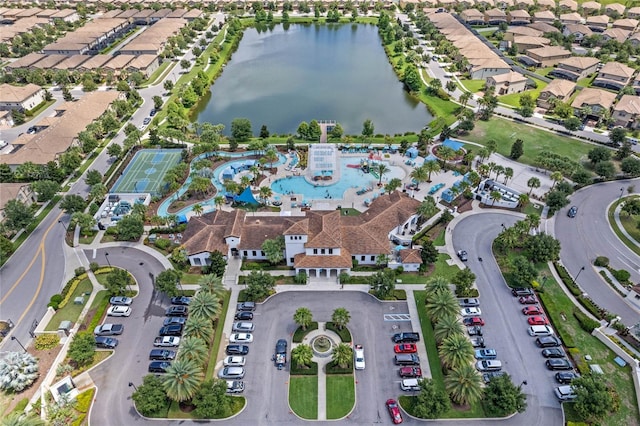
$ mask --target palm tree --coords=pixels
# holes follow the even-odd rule
[[[270,148],[265,152],[264,157],[269,164],[270,164],[270,168],[273,168],[273,163],[277,161],[278,160],[278,156],[276,150],[272,148]]]
[[[502,193],[499,191],[495,190],[490,192],[490,197],[492,201],[492,206],[494,205],[496,201],[500,201],[502,198]]]
[[[541,184],[540,179],[536,177],[532,177],[527,180],[527,185],[530,189],[530,190],[528,194],[529,196],[534,188],[539,188]]]
[[[45,426],[45,422],[41,418],[36,416],[32,414],[25,414],[22,412],[12,412],[3,418],[0,422],[0,426]]]
[[[253,178],[252,179],[253,184],[255,185],[256,182],[260,175],[260,170],[259,166],[254,164],[254,165],[249,168],[249,170],[251,173]]]
[[[179,359],[172,362],[166,371],[163,382],[163,387],[169,398],[174,401],[179,402],[190,400],[198,390],[204,376],[201,367],[191,360],[183,359]]]
[[[205,318],[200,317],[190,316],[185,324],[183,333],[185,338],[187,337],[191,337],[200,339],[206,342],[210,342],[214,334],[214,330],[211,321]]]
[[[438,210],[436,203],[432,196],[427,196],[424,200],[418,207],[416,213],[422,218],[426,221],[434,215]]]
[[[352,348],[348,345],[344,343],[339,343],[332,352],[332,361],[341,368],[347,368],[350,364],[352,360],[353,356],[353,352]]]
[[[468,101],[472,98],[473,94],[469,92],[465,92],[460,95],[459,99],[458,99],[463,108],[467,106]]]
[[[375,164],[373,168],[373,172],[377,173],[379,177],[379,181],[378,186],[381,186],[382,184],[381,182],[384,175],[390,172],[390,170],[384,163],[380,162],[379,162]]]
[[[425,306],[431,319],[434,323],[438,322],[442,317],[456,315],[459,309],[459,304],[449,289],[441,290],[435,292],[430,302]]]
[[[305,307],[301,307],[296,310],[293,317],[294,322],[300,326],[304,330],[308,329],[307,328],[313,321],[312,313],[309,309]]]
[[[214,202],[216,206],[217,209],[221,209],[220,208],[224,203],[225,200],[223,196],[219,195],[214,198]]]
[[[216,320],[221,310],[219,297],[209,292],[198,292],[191,300],[189,306],[190,317],[200,317],[210,321]]]
[[[524,207],[529,204],[530,200],[529,196],[530,195],[522,193],[524,194],[520,194],[518,198],[518,205]]]
[[[472,365],[468,364],[450,372],[445,378],[445,387],[453,401],[459,404],[467,404],[476,402],[481,398],[483,391],[482,382],[482,378]]]
[[[344,308],[338,308],[333,311],[332,317],[332,321],[339,329],[343,329],[349,323],[350,319],[350,315],[349,311]]]
[[[441,276],[434,276],[428,280],[425,287],[426,295],[426,301],[430,302],[437,292],[442,291],[449,291],[449,281],[445,277]]]
[[[471,343],[463,333],[456,333],[443,340],[439,350],[441,361],[451,369],[458,369],[464,365],[468,365],[473,361],[475,352]]]
[[[529,226],[529,229],[536,229],[540,226],[541,220],[540,215],[539,215],[535,213],[531,213],[527,215],[526,219],[525,219]]]
[[[208,348],[205,340],[198,337],[189,336],[182,339],[180,343],[179,354],[179,359],[185,359],[190,360],[203,367],[208,356]]]
[[[312,350],[310,346],[305,344],[300,344],[292,349],[291,354],[292,362],[296,364],[297,368],[307,367],[311,364],[313,356]]]
[[[551,173],[550,177],[553,182],[551,189],[552,190],[554,189],[555,185],[559,182],[563,180],[563,176],[561,172],[557,171],[556,171],[552,173]]]
[[[443,160],[443,164],[442,167],[445,168],[448,161],[453,160],[456,156],[456,155],[455,151],[451,148],[447,146],[442,145],[438,148],[437,155]]]
[[[267,186],[261,186],[259,190],[260,197],[262,198],[263,202],[266,202],[267,199],[272,196],[273,192],[271,188]]]
[[[505,167],[504,170],[505,179],[504,180],[504,184],[506,185],[508,180],[514,177],[514,170],[510,167]]]
[[[202,205],[198,203],[199,204],[195,204],[192,208],[193,213],[197,216],[201,216],[204,210],[204,209]]]
[[[494,168],[494,170],[496,173],[496,181],[500,175],[504,173],[504,166],[500,165],[496,165]]]
[[[478,156],[480,159],[480,163],[482,163],[487,159],[488,159],[491,153],[487,148],[483,147],[478,152]]]
[[[432,173],[439,173],[441,170],[441,168],[437,161],[426,161],[421,168],[423,168],[427,174],[427,182],[431,182],[431,177]]]
[[[512,249],[518,244],[521,239],[519,232],[514,228],[512,227],[507,229],[500,233],[497,239],[504,247],[506,249]]]
[[[494,171],[497,165],[495,162],[488,162],[487,165],[489,168],[489,175]]]
[[[459,334],[463,334],[463,328],[461,323],[456,315],[443,316],[434,327],[434,336],[437,342],[441,342],[452,335]]]
[[[208,274],[203,276],[198,280],[198,284],[200,287],[200,291],[208,292],[214,294],[221,300],[226,292],[226,290],[222,282],[222,278],[214,274]]]
[[[251,182],[251,179],[246,175],[240,177],[240,185],[242,188],[246,188],[250,186]]]
[[[490,171],[490,167],[486,164],[482,163],[484,164],[481,164],[477,167],[478,171],[481,176],[486,177],[489,175]]]

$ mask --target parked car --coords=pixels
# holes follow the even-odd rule
[[[476,316],[481,315],[481,309],[477,307],[465,307],[467,308],[462,308],[460,311],[461,316],[465,317],[470,316]]]
[[[256,307],[255,304],[255,302],[248,301],[246,302],[238,303],[237,306],[237,311],[255,311]]]
[[[477,298],[466,298],[460,300],[459,303],[461,307],[477,307],[481,304]]]
[[[150,112],[150,117],[152,117],[156,115],[157,111],[154,107]]]
[[[120,305],[124,306],[128,306],[132,304],[133,299],[129,297],[121,296],[115,296],[110,298],[109,303],[112,305],[116,306]]]
[[[535,296],[523,296],[518,299],[520,304],[537,304],[537,300]]]
[[[241,393],[245,390],[245,386],[244,382],[240,381],[236,381],[228,380],[227,382],[226,380],[227,386],[227,393]]]
[[[150,351],[149,358],[151,360],[158,360],[169,361],[175,359],[176,355],[176,352],[171,350],[163,349],[154,349]]]
[[[561,346],[561,341],[555,336],[541,336],[543,337],[538,337],[535,341],[535,342],[537,346],[542,348],[549,347],[556,347]]]
[[[252,320],[253,318],[253,312],[243,311],[241,312],[237,312],[235,315],[235,320]]]
[[[548,369],[551,370],[571,370],[574,368],[573,367],[569,361],[565,358],[559,358],[555,359],[548,359],[545,363]]]
[[[284,367],[287,361],[287,341],[284,339],[278,339],[275,346],[274,362],[279,371]],[[364,358],[362,358],[362,369],[364,369]],[[359,369],[357,362],[358,361],[356,358],[356,369]],[[356,352],[358,347],[362,345],[356,345]]]
[[[403,420],[398,404],[395,399],[388,399],[386,402],[386,406],[393,423],[396,424],[400,424],[404,421]]]
[[[464,262],[468,260],[468,255],[466,251],[464,250],[459,250],[457,253],[458,258],[462,261]]]
[[[483,348],[485,347],[485,343],[483,337],[479,336],[475,337],[473,337],[470,339],[473,347],[476,348]]]
[[[171,304],[174,305],[179,305],[186,306],[190,304],[191,298],[186,296],[179,296],[175,297],[171,297]]]
[[[159,336],[154,339],[154,346],[159,347],[178,347],[180,343],[180,337],[172,336]]]
[[[356,370],[364,370],[365,368],[365,362],[363,345],[357,343],[354,347],[354,365]]]
[[[230,366],[244,366],[246,361],[245,357],[243,356],[228,356],[223,360],[223,364],[225,367]]]
[[[163,326],[159,331],[158,335],[161,336],[181,336],[183,331],[183,326],[178,324],[174,324],[174,325]]]
[[[481,326],[479,325],[474,325],[476,326],[471,326],[467,327],[467,333],[471,336],[482,336],[483,334],[483,330]]]
[[[171,306],[166,310],[165,315],[169,317],[186,317],[188,314],[188,308],[185,306]]]
[[[555,347],[553,348],[543,349],[541,352],[544,358],[563,358],[566,356],[564,351],[560,348]]]
[[[165,361],[154,361],[149,364],[148,371],[151,373],[165,373],[167,369],[171,366],[171,362]]]
[[[402,367],[399,369],[399,373],[400,377],[410,377],[408,378],[422,377],[422,372],[420,367]]]
[[[151,122],[151,118],[147,117],[143,120],[143,125],[146,126]]]
[[[235,333],[230,336],[229,341],[232,343],[249,343],[253,342],[253,335],[249,333]]]
[[[119,306],[111,306],[107,311],[107,316],[122,317],[127,317],[131,315],[131,308],[127,306],[121,306],[117,305]]]
[[[512,291],[513,296],[517,297],[524,296],[530,296],[534,295],[533,289],[529,288],[513,288]]]
[[[246,345],[242,345],[235,344],[231,345],[228,345],[225,350],[226,355],[247,355],[249,352],[249,347]]]
[[[535,305],[531,306],[527,306],[523,308],[522,309],[522,313],[525,315],[539,315],[543,313],[541,309],[538,305]]]
[[[413,391],[415,392],[420,391],[419,380],[421,379],[414,378],[410,378],[408,379],[404,379],[400,382],[400,386],[401,390],[406,391]]]
[[[115,349],[119,342],[116,338],[109,337],[103,336],[96,336],[95,338],[96,346],[97,348],[108,349]]]
[[[575,218],[577,214],[578,208],[575,206],[573,206],[568,210],[567,215],[567,216],[571,218]]]
[[[237,322],[233,324],[233,326],[232,331],[245,332],[253,332],[255,327],[253,323],[249,322]]]
[[[575,372],[571,371],[563,371],[555,373],[555,377],[556,381],[561,384],[569,384],[575,379],[579,377]]]
[[[499,377],[506,374],[506,372],[502,371],[494,371],[492,372],[487,372],[482,374],[482,377],[485,384],[487,384],[494,378]]]
[[[394,346],[394,352],[397,353],[413,353],[417,352],[417,345],[415,344],[399,344]]]
[[[476,349],[475,352],[475,358],[479,360],[492,359],[496,359],[497,357],[497,351],[494,349],[490,349],[486,348],[488,349]]]
[[[124,327],[122,324],[112,324],[106,323],[108,324],[104,324],[97,326],[94,330],[94,334],[97,336],[105,336],[118,335],[122,334]]]
[[[483,372],[488,371],[499,371],[502,369],[502,365],[501,361],[497,360],[481,360],[476,362],[476,369]]]
[[[184,317],[168,317],[164,319],[163,324],[164,326],[173,325],[180,325],[184,326],[184,323],[185,325],[187,319]]]
[[[407,332],[403,333],[397,333],[392,336],[392,339],[394,343],[414,343],[419,341],[420,340],[419,333],[410,332]]]
[[[537,315],[539,316],[530,316],[527,320],[528,324],[531,325],[548,325],[549,323],[548,319],[546,317]]]
[[[484,320],[480,317],[467,317],[463,319],[463,324],[466,326],[484,326],[485,324]]]
[[[577,398],[577,396],[574,391],[572,386],[568,385],[564,385],[566,386],[560,386],[555,388],[554,392],[557,398],[561,401],[569,401],[573,400]]]
[[[221,379],[240,379],[244,378],[245,374],[245,369],[242,367],[223,367],[218,373],[218,377]]]

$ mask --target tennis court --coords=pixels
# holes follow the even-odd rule
[[[167,171],[176,165],[181,159],[181,150],[167,150],[145,149],[137,152],[127,166],[110,191],[112,193],[149,193],[156,195],[160,194],[164,185],[163,179]]]

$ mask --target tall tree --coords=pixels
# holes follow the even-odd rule
[[[204,365],[208,357],[208,347],[205,340],[197,337],[183,337],[180,342],[179,353],[179,359],[188,359],[200,365]]]
[[[377,174],[378,174],[379,180],[379,181],[378,185],[381,186],[382,184],[382,179],[384,175],[390,172],[390,170],[384,163],[380,162],[379,162],[374,165],[374,166],[372,171]]]
[[[521,387],[514,385],[509,374],[504,375],[492,378],[488,385],[484,388],[483,405],[487,415],[493,417],[504,417],[517,412],[521,413],[525,411],[527,406],[526,400],[526,396],[522,391]]]
[[[447,316],[456,315],[459,309],[459,305],[454,296],[448,289],[436,291],[435,293],[429,302],[426,306],[428,314],[433,322],[438,322],[440,318]]]
[[[191,300],[189,306],[189,311],[190,317],[201,318],[211,321],[216,320],[221,311],[220,300],[215,294],[208,292],[198,292]]]
[[[372,120],[368,119],[366,119],[363,124],[362,137],[363,135],[364,140],[373,136],[374,132],[374,126]]]
[[[351,318],[349,313],[347,309],[343,308],[336,308],[333,312],[332,317],[332,321],[339,329],[343,329],[349,322]]]
[[[466,364],[455,370],[450,371],[445,378],[445,387],[454,402],[461,404],[467,404],[476,402],[481,398],[483,391],[482,382],[482,378],[472,365]]]
[[[33,220],[35,216],[31,208],[24,203],[16,199],[11,199],[5,203],[4,213],[5,217],[4,224],[9,230],[17,231],[29,225]]]
[[[189,400],[195,395],[204,377],[202,368],[192,361],[185,359],[179,359],[172,362],[166,371],[163,382],[163,387],[166,392],[168,397],[172,400],[178,402]]]
[[[291,350],[291,354],[292,362],[296,365],[298,369],[310,366],[313,357],[313,353],[311,347],[306,344],[300,344]]]
[[[347,368],[351,365],[353,358],[353,351],[351,347],[345,343],[340,342],[337,346],[335,346],[332,352],[332,361],[341,368]]]
[[[214,334],[214,330],[212,325],[212,321],[204,317],[194,316],[190,316],[184,325],[183,338],[196,339],[203,341],[207,344],[211,342]],[[203,365],[201,362],[199,365]]]
[[[437,342],[439,343],[448,338],[454,335],[462,335],[463,331],[462,325],[459,319],[456,315],[448,315],[441,318],[436,324],[434,328],[434,336]]]
[[[468,338],[463,333],[457,333],[450,336],[443,340],[439,350],[440,357],[444,364],[448,366],[451,369],[458,369],[463,366],[468,365],[474,360],[474,350],[472,345]]]
[[[263,242],[261,248],[270,263],[274,265],[279,263],[284,260],[284,251],[285,245],[283,236],[280,236],[274,239],[268,239]]]
[[[301,307],[296,310],[293,317],[294,322],[298,325],[305,331],[309,325],[313,322],[313,317],[311,311],[305,307]]]
[[[529,196],[533,190],[533,189],[538,188],[540,187],[541,183],[540,179],[536,177],[532,177],[528,179],[527,184],[527,185],[530,189],[529,194],[528,192]]]

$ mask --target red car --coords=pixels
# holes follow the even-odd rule
[[[394,352],[397,353],[416,353],[417,351],[417,346],[414,344],[399,344],[394,346]]]
[[[525,315],[539,315],[543,313],[539,306],[535,305],[536,306],[529,306],[522,308],[522,313]]]
[[[422,372],[420,367],[401,367],[399,370],[399,375],[404,378],[418,378],[422,377]]]
[[[399,424],[403,422],[403,421],[399,407],[395,399],[388,399],[386,402],[386,406],[394,424]]]
[[[537,298],[536,300],[535,296],[523,296],[519,298],[519,302],[522,304],[536,304],[537,302]]]
[[[549,322],[546,317],[542,316],[532,316],[528,318],[528,324],[531,325],[547,325],[550,323]]]
[[[480,317],[468,317],[463,319],[463,324],[466,326],[483,326],[485,325],[484,320]]]

